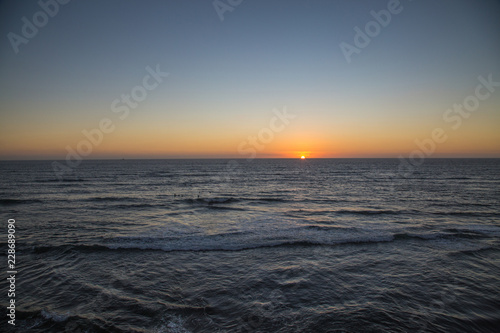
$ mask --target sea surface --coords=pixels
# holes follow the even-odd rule
[[[52,168],[52,161],[0,161],[0,212],[3,234],[1,241],[2,270],[0,331],[7,331],[11,325],[6,324],[7,288],[7,220],[16,219],[16,328],[18,332],[406,332],[500,332],[500,159],[428,159],[410,172],[403,172],[397,159],[257,159],[252,161],[242,160],[86,160],[59,179]]]

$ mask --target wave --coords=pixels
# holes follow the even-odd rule
[[[406,233],[402,232],[404,233],[397,233],[394,235],[394,239],[397,240],[407,240],[411,239],[422,240],[433,240],[441,238],[446,237],[446,234],[438,233],[424,233],[420,234],[410,233]]]
[[[199,197],[197,198],[178,199],[179,201],[190,204],[205,205],[231,204],[233,203],[256,202],[265,204],[266,203],[287,202],[291,200],[275,197]]]
[[[341,228],[333,226],[317,225],[307,225],[303,228],[314,230],[327,231],[335,230],[333,229],[340,230],[346,230],[346,228]],[[355,228],[352,229],[355,230]]]
[[[370,231],[351,228],[308,225],[280,230],[265,227],[261,225],[252,230],[242,230],[210,235],[204,234],[182,234],[165,232],[162,236],[161,231],[155,230],[149,235],[137,236],[122,236],[102,239],[92,244],[82,244],[51,246],[35,246],[31,249],[37,253],[53,251],[64,252],[75,250],[85,252],[120,250],[155,250],[168,252],[179,251],[238,251],[250,249],[286,246],[315,246],[320,245],[331,246],[347,244],[390,242],[394,240],[394,234],[388,231],[380,230]]]
[[[58,183],[77,182],[83,182],[87,181],[87,180],[80,178],[70,178],[62,179],[52,178],[50,179],[42,179],[34,180],[31,182],[38,183]]]
[[[390,214],[397,215],[406,213],[409,211],[399,210],[374,210],[376,209],[370,210],[363,209],[357,210],[350,210],[343,209],[339,210],[332,211],[333,213],[342,214],[350,214],[371,215],[375,215]]]
[[[313,216],[324,216],[332,212],[331,210],[309,210],[300,209],[296,210],[291,210],[284,213],[288,216],[293,217],[300,217],[306,215],[310,217]]]
[[[258,198],[248,199],[252,201],[271,202],[284,202],[291,201],[284,198],[268,197],[261,197],[259,198]]]
[[[140,203],[137,203],[133,204],[122,204],[109,207],[115,209],[117,208],[120,209],[141,208],[150,208],[161,207],[164,205],[158,204],[152,204]]]
[[[132,203],[128,204],[119,204],[107,206],[106,209],[111,210],[115,210],[117,209],[122,210],[128,210],[153,208],[166,207],[164,204],[156,204],[136,203]],[[96,206],[94,207],[88,207],[88,209],[93,210],[102,210],[102,207]],[[178,214],[171,214],[172,216]]]
[[[335,214],[358,215],[365,215],[369,216],[378,215],[397,215],[421,213],[434,215],[449,216],[479,217],[496,217],[500,216],[500,214],[496,212],[490,211],[485,212],[475,211],[427,211],[387,209],[347,209],[331,210],[311,211],[299,209],[300,210],[292,210],[288,213],[295,213],[313,215],[321,215],[331,213]]]
[[[477,178],[469,177],[444,177],[440,178],[435,178],[438,180],[477,180]]]
[[[158,171],[156,172],[150,172],[144,175],[146,176],[143,177],[150,178],[170,178],[176,176],[176,174],[171,173],[168,171]],[[127,174],[126,176],[128,176]]]
[[[455,201],[449,202],[435,202],[435,200],[427,200],[431,202],[432,203],[428,206],[443,207],[457,206],[461,207],[468,206],[484,207],[488,207],[492,208],[495,207],[495,203],[488,203],[468,202],[459,202]]]
[[[298,209],[296,210],[291,210],[286,213],[289,215],[301,215],[314,216],[319,215],[319,216],[331,214],[337,214],[368,215],[397,215],[402,214],[411,213],[411,211],[401,210],[388,210],[366,209],[347,209],[333,210],[329,209],[325,210],[316,210]]]
[[[472,248],[460,249],[455,252],[450,253],[451,256],[460,255],[474,255],[493,250],[498,249],[498,247],[492,246],[478,246]]]
[[[215,244],[211,246],[206,244],[186,244],[177,248],[166,244],[157,244],[145,242],[133,242],[109,245],[65,245],[49,247],[35,247],[33,251],[40,254],[46,252],[50,252],[54,251],[59,252],[75,251],[89,253],[95,252],[118,251],[151,251],[174,252],[201,252],[224,251],[239,251],[263,248],[267,248],[297,246],[328,246],[350,244],[363,244],[387,242],[393,241],[393,237],[387,236],[378,238],[370,237],[362,238],[333,242],[325,242],[310,240],[300,240],[280,241],[258,244]]]
[[[495,248],[491,246],[479,246],[467,243],[463,244],[454,239],[450,235],[442,234],[429,235],[423,234],[399,233],[397,234],[375,235],[360,235],[356,237],[352,237],[328,240],[315,238],[307,239],[265,239],[254,242],[245,242],[241,243],[235,242],[213,241],[208,240],[204,241],[190,241],[185,239],[181,240],[171,241],[159,238],[154,240],[150,239],[140,239],[125,241],[116,239],[106,244],[44,246],[42,247],[32,247],[33,252],[39,254],[50,252],[56,252],[62,254],[68,252],[76,251],[86,253],[104,252],[143,251],[180,252],[242,251],[262,248],[291,247],[301,246],[306,247],[329,246],[356,245],[362,245],[386,243],[411,240],[422,241],[446,240],[450,244],[460,248],[460,252],[464,253]]]
[[[130,201],[134,201],[138,199],[139,198],[129,197],[93,197],[89,198],[83,200],[85,201],[94,202],[115,202]]]
[[[112,331],[119,331],[117,328],[97,318],[90,319],[71,314],[69,311],[65,313],[59,313],[54,311],[43,309],[38,310],[24,311],[20,309],[16,309],[16,325],[20,331],[53,332],[98,332],[109,331],[109,329],[115,329]]]
[[[194,199],[190,198],[186,199],[182,199],[181,201],[192,204],[205,204],[209,205],[218,204],[223,204],[239,202],[240,200],[236,198],[230,197],[216,197],[212,198],[196,198]]]
[[[134,197],[90,197],[92,198],[83,199],[82,201],[97,203],[109,203],[108,209],[124,209],[145,208],[166,207],[167,204],[163,202],[155,203],[145,203],[143,199],[138,198]],[[92,208],[101,209],[101,206],[94,207]]]
[[[490,236],[500,236],[500,226],[489,225],[470,225],[466,226],[453,228],[444,229],[444,231],[456,234],[457,235],[465,235],[476,234]]]
[[[205,233],[199,229],[175,229],[165,226],[143,231],[139,234],[111,237],[103,236],[82,244],[72,244],[48,246],[32,246],[32,251],[39,253],[51,251],[63,252],[75,250],[85,252],[92,252],[126,250],[191,251],[237,251],[258,248],[282,246],[311,246],[315,245],[334,246],[345,244],[376,243],[399,241],[434,241],[441,244],[449,243],[464,244],[478,244],[489,243],[500,236],[500,226],[477,225],[455,228],[446,228],[439,230],[431,230],[400,227],[396,228],[378,227],[371,228],[367,227],[361,228],[328,224],[297,224],[293,221],[282,220],[278,225],[273,218],[268,218],[233,226],[225,231],[213,234]]]
[[[83,245],[85,244],[77,245],[73,245],[67,244],[65,245],[58,245],[36,246],[32,246],[31,251],[36,254],[41,254],[49,252],[56,252],[61,254],[72,251],[77,251],[87,253],[96,252],[100,252],[110,250],[110,248],[105,246],[99,245]]]
[[[499,212],[490,212],[470,211],[433,211],[435,212],[430,212],[428,213],[433,215],[454,216],[475,217],[496,217],[500,216]]]
[[[232,207],[216,205],[209,205],[208,208],[214,210],[223,210],[240,211],[247,211],[247,209],[238,207]]]
[[[475,239],[479,240],[490,237],[496,237],[500,236],[500,226],[474,225],[468,225],[468,226],[453,228],[446,228],[439,231],[430,232],[414,233],[407,233],[403,232],[394,234],[396,239],[404,239],[411,238],[428,240],[441,239],[459,240],[460,239]]]
[[[9,205],[18,205],[25,204],[40,203],[43,201],[36,199],[0,199],[0,205],[8,206]]]

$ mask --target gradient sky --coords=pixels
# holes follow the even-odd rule
[[[369,12],[386,9],[390,1],[262,0],[244,0],[221,20],[210,0],[175,1],[73,0],[59,8],[59,12],[15,53],[7,36],[11,32],[22,36],[23,16],[33,23],[33,15],[42,9],[36,1],[10,1],[0,2],[0,159],[64,159],[68,146],[74,149],[84,138],[82,131],[97,128],[102,118],[112,119],[115,129],[112,133],[104,134],[102,143],[93,146],[89,158],[249,157],[238,152],[238,147],[267,127],[274,116],[273,109],[286,110],[296,117],[257,153],[257,157],[298,157],[303,154],[309,157],[395,157],[409,154],[417,148],[415,141],[429,138],[434,128],[443,128],[449,139],[437,145],[433,157],[500,157],[500,87],[455,129],[442,118],[446,110],[475,92],[479,75],[500,82],[500,2],[491,0],[400,0],[402,9],[348,64],[339,45],[343,42],[354,44],[354,27],[364,28],[373,18]],[[110,107],[113,101],[142,83],[147,67],[158,66],[170,75],[122,120]]]

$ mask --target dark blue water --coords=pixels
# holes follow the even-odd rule
[[[17,255],[16,329],[21,332],[423,332],[498,332],[500,323],[500,160],[429,159],[405,178],[398,171],[399,161],[390,159],[312,159],[308,160],[137,160],[85,161],[60,181],[54,173],[50,161],[1,162],[0,205],[4,234],[2,241],[2,267],[6,267],[6,232],[8,218],[16,219]],[[3,295],[0,301],[4,309],[9,299]],[[2,284],[2,295],[7,294],[7,282]],[[2,329],[9,326],[2,314]]]

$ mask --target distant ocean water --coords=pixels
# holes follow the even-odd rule
[[[6,229],[8,219],[16,219],[17,262],[16,327],[19,332],[417,332],[500,332],[500,159],[429,159],[406,178],[397,172],[399,161],[394,159],[267,159],[263,160],[133,160],[85,161],[62,180],[58,180],[49,161],[0,162],[0,212],[4,233],[1,243],[4,268],[7,262]],[[4,310],[7,305],[5,279],[0,304]],[[0,325],[9,328],[3,314]]]

